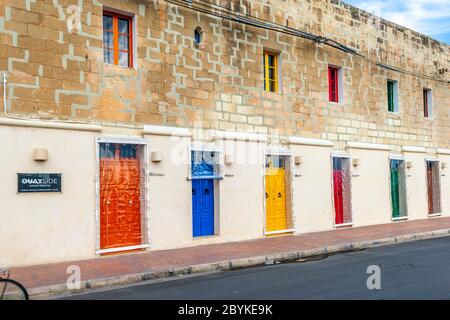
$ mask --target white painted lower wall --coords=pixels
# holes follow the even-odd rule
[[[90,258],[95,257],[96,232],[95,213],[95,132],[8,126],[0,126],[0,178],[2,182],[0,186],[0,245],[1,267],[35,264]],[[40,173],[62,173],[62,193],[17,194],[17,173]],[[49,160],[41,163],[33,161],[32,152],[35,147],[43,147],[48,149]]]
[[[331,152],[332,148],[329,146],[316,146],[292,144],[290,147],[294,156],[300,156],[302,160],[302,164],[294,166],[294,178],[293,182],[294,196],[294,203],[295,225],[298,233],[302,233],[323,231],[332,229],[334,224],[334,214],[332,202],[332,182],[331,178],[332,174],[331,167]]]
[[[0,179],[0,243],[1,267],[32,265],[98,257],[96,253],[99,231],[96,215],[96,144],[99,137],[122,139],[128,135],[126,130],[121,130],[120,135],[114,136],[110,129],[103,131],[101,127],[42,126],[0,125]],[[221,134],[206,144],[215,146],[229,162],[222,165],[223,179],[217,181],[216,236],[195,239],[192,235],[192,182],[187,179],[190,167],[188,150],[193,144],[189,130],[176,128],[148,128],[143,130],[129,131],[148,142],[147,210],[149,250],[171,249],[206,244],[263,238],[265,221],[264,157],[268,144],[267,139],[259,135]],[[293,137],[282,147],[294,156],[301,156],[301,163],[292,166],[293,215],[296,234],[334,229],[334,216],[332,183],[331,154],[338,151],[328,141]],[[390,151],[379,146],[349,145],[345,153],[359,160],[359,165],[352,168],[352,202],[354,227],[392,222],[391,215],[389,164]],[[413,165],[407,172],[408,220],[428,218],[426,191],[425,159],[430,155],[412,148],[402,155]],[[17,173],[62,173],[62,193],[17,194],[17,177]],[[441,170],[442,207],[445,215],[450,215],[450,169]],[[32,159],[33,149],[39,147],[48,149],[49,161],[37,162]],[[444,152],[433,156],[450,166],[450,155]],[[152,152],[160,152],[163,158],[158,162],[152,162]]]
[[[424,219],[428,218],[427,186],[426,177],[426,168],[425,163],[426,153],[410,152],[404,152],[405,160],[412,165],[407,171],[406,191],[407,195],[408,211],[408,219],[411,220]]]
[[[443,214],[444,215],[450,216],[450,150],[445,154],[439,154],[438,157],[441,163],[445,163],[446,168],[441,168],[441,198],[442,202]]]
[[[391,214],[392,216],[390,193],[390,180],[389,151],[383,150],[374,150],[366,149],[348,148],[348,152],[351,156],[353,160],[359,159],[359,166],[351,166],[352,214],[354,226],[363,226],[387,223],[391,222]]]

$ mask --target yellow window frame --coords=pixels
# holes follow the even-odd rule
[[[265,91],[270,92],[278,92],[278,55],[274,53],[268,52],[264,52],[264,65],[265,75],[264,79],[265,83]],[[269,69],[274,69],[273,75],[274,77],[273,79],[269,78]],[[273,66],[269,66],[269,57],[272,56],[273,58]],[[271,90],[270,82],[274,82],[274,91]]]

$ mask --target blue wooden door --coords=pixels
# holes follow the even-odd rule
[[[214,235],[214,183],[213,179],[197,179],[192,181],[192,194],[193,216],[193,237],[203,236]]]

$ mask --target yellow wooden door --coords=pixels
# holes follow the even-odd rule
[[[285,169],[267,169],[266,172],[266,232],[278,231],[287,229],[286,201],[285,186]]]

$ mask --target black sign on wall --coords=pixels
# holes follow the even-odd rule
[[[18,193],[46,192],[61,192],[61,186],[62,174],[33,173],[18,173]]]

